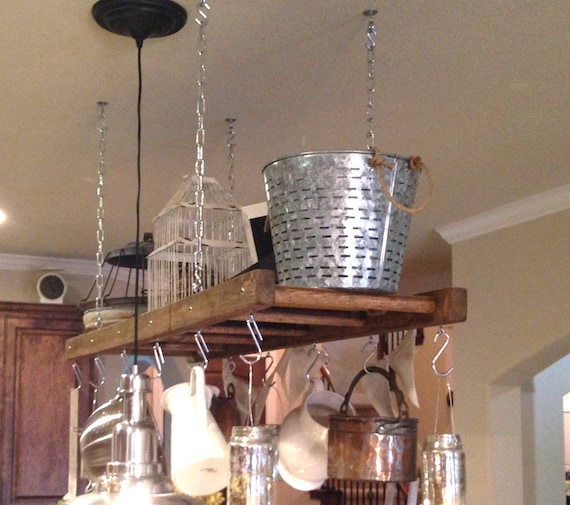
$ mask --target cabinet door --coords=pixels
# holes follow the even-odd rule
[[[1,438],[0,442],[1,498],[2,505],[22,504],[27,505],[53,505],[68,492],[70,405],[70,390],[75,387],[75,377],[70,363],[65,357],[65,340],[82,330],[80,314],[68,307],[18,306],[20,310],[2,311],[4,303],[0,308],[0,353],[2,360],[0,371],[0,389],[2,396],[2,410],[0,418]],[[89,406],[89,386],[83,386],[80,391],[80,427],[88,414]],[[89,377],[88,362],[79,363],[85,378]]]

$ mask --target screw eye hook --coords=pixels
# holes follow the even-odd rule
[[[432,369],[436,375],[442,377],[446,377],[452,372],[454,368],[450,367],[446,372],[440,372],[437,368],[437,362],[440,357],[443,353],[449,344],[450,338],[449,334],[441,327],[434,337],[434,342],[436,342],[440,336],[445,336],[446,340],[438,352],[437,352],[432,361]]]

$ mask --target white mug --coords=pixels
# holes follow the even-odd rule
[[[194,366],[191,370],[189,383],[181,383],[166,390],[162,397],[162,407],[171,414],[171,476],[174,486],[180,491],[191,496],[205,496],[221,490],[227,486],[230,474],[229,461],[229,445],[209,409],[213,392],[211,386],[206,386],[204,370],[201,366]]]
[[[331,391],[318,391],[308,395],[302,405],[290,411],[282,422],[278,441],[279,459],[279,467],[282,478],[294,488],[306,490],[318,488],[327,477],[328,449],[328,416],[338,414],[344,399],[341,395]],[[352,407],[348,408],[352,411]]]

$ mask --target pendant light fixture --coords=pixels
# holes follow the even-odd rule
[[[135,297],[134,320],[133,363],[130,373],[122,375],[119,389],[123,396],[123,413],[112,429],[111,442],[111,460],[107,465],[105,474],[96,485],[96,492],[76,498],[81,502],[128,504],[195,505],[204,501],[175,493],[172,483],[160,458],[160,441],[156,425],[147,407],[146,396],[150,391],[150,378],[138,369],[138,324],[139,308],[138,297]],[[142,74],[141,56],[143,43],[147,38],[163,37],[176,33],[185,25],[187,18],[185,9],[171,0],[99,0],[92,8],[92,14],[96,22],[103,28],[113,33],[134,38],[138,50],[137,155],[136,235],[135,244],[135,293],[139,292],[139,277],[138,270],[141,266],[140,220],[141,166],[141,120]]]

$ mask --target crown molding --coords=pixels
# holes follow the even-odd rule
[[[0,254],[0,270],[35,271],[53,271],[64,272],[70,274],[93,276],[96,274],[96,265],[95,261],[53,257],[21,255],[5,254]]]
[[[570,209],[570,184],[569,184],[490,210],[474,216],[435,228],[440,236],[450,244],[456,243],[495,231],[533,220],[562,211]]]

